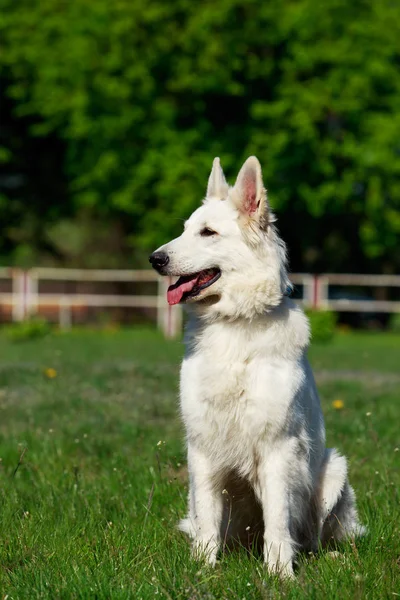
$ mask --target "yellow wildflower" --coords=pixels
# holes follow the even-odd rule
[[[44,373],[47,378],[52,379],[56,377],[57,375],[57,371],[53,368],[48,368],[46,369],[45,369]]]
[[[335,410],[340,410],[344,408],[344,403],[342,399],[335,399],[332,403],[333,408],[337,409]]]

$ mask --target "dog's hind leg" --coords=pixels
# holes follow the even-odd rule
[[[346,538],[359,536],[364,534],[366,530],[359,522],[354,491],[348,482],[347,473],[347,462],[345,458],[337,453],[336,449],[327,449],[325,455],[321,470],[318,501],[319,507],[319,537],[323,546],[335,541],[340,541]]]

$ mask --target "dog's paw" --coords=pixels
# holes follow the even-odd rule
[[[192,548],[192,556],[194,560],[198,561],[205,562],[211,566],[215,566],[217,561],[217,557],[219,546],[218,542],[213,539],[207,539],[197,538],[193,541]]]
[[[267,570],[269,575],[276,576],[282,579],[294,579],[295,577],[292,563],[283,564],[279,562],[275,564],[266,563]]]
[[[291,544],[286,542],[278,543],[274,542],[264,546],[264,561],[268,571],[272,575],[277,575],[282,578],[289,579],[294,579],[293,562],[293,550]]]
[[[268,574],[272,576],[277,576],[281,579],[295,579],[292,563],[286,565],[279,563],[273,564],[267,564],[266,562],[266,566]]]

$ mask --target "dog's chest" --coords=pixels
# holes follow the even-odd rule
[[[272,360],[268,353],[268,349],[257,344],[257,339],[253,339],[239,333],[235,336],[210,336],[209,346],[193,353],[186,358],[182,366],[181,377],[181,403],[182,413],[189,439],[195,440],[219,461],[241,463],[249,459],[260,438],[265,442],[268,435],[281,426],[286,414],[285,387],[287,379],[284,365]],[[282,402],[276,402],[276,390],[281,389]]]

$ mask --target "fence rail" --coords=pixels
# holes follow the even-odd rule
[[[182,311],[180,306],[168,306],[166,300],[166,290],[172,278],[161,278],[154,270],[97,270],[42,268],[33,268],[29,270],[14,269],[2,267],[0,273],[0,306],[8,311],[12,320],[20,321],[47,308],[57,309],[60,327],[71,327],[73,310],[85,308],[143,308],[156,310],[158,327],[169,337],[175,337],[182,329]],[[335,286],[385,288],[400,288],[400,275],[325,274],[317,276],[305,273],[291,274],[291,282],[302,290],[302,297],[297,301],[304,306],[317,309],[352,312],[400,312],[400,301],[381,299],[361,299],[348,297],[330,298],[329,286]],[[53,282],[73,282],[84,284],[150,283],[154,283],[154,295],[130,294],[90,293],[81,291],[65,293],[46,292],[42,289],[44,282],[48,287]],[[4,286],[9,289],[3,290]]]

